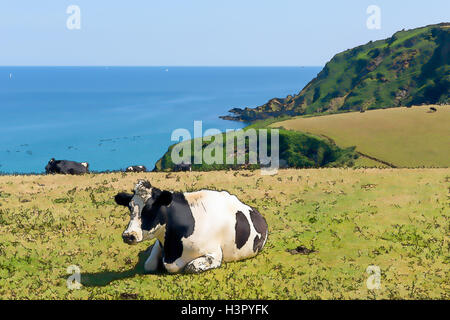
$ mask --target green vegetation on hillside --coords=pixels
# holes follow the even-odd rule
[[[341,147],[356,146],[356,151],[375,159],[397,167],[450,167],[450,105],[444,106],[426,106],[407,108],[396,108],[384,110],[375,110],[362,113],[356,112],[315,117],[300,117],[270,124],[274,127],[281,127],[327,137]],[[360,158],[354,165],[370,165],[369,161],[362,162]],[[436,108],[437,112],[431,112],[432,107]]]
[[[353,147],[341,148],[332,143],[327,139],[299,132],[279,129],[279,152],[280,164],[282,167],[303,168],[326,167],[338,167],[353,166],[354,160],[359,157],[355,152]],[[234,149],[231,153],[227,155],[226,148],[227,137],[224,133],[220,136],[223,142],[222,147],[223,154],[219,156],[222,164],[207,164],[203,158],[202,164],[195,164],[194,159],[194,140],[190,140],[182,143],[188,143],[191,150],[191,156],[192,170],[197,171],[226,170],[231,168],[236,169],[244,167],[256,169],[260,167],[259,147],[260,131],[269,123],[263,122],[256,125],[245,128],[234,142]],[[171,145],[168,150],[156,164],[154,171],[163,171],[172,170],[175,166],[172,160],[172,151],[175,145]],[[258,142],[255,146],[257,150],[255,156],[258,161],[258,164],[249,164],[252,155],[250,147],[249,137],[244,135],[250,129],[254,129]],[[245,165],[237,163],[239,151],[236,147],[239,145],[237,141],[241,141],[245,148]],[[203,141],[201,145],[202,153],[215,146],[217,136],[213,136],[212,141]],[[271,156],[271,129],[267,129],[267,156]],[[226,156],[234,158],[233,164],[226,164]]]
[[[235,115],[221,117],[230,120],[251,121],[273,117],[326,113],[335,113],[351,111],[362,111],[374,109],[425,104],[438,104],[449,103],[450,91],[450,23],[443,23],[395,33],[390,39],[372,42],[340,53],[327,63],[323,69],[298,95],[272,99],[267,103],[254,109],[248,108],[242,109],[236,108],[229,111]]]
[[[450,299],[448,228],[449,224],[448,192],[450,177],[450,169],[367,169],[363,170],[341,169],[317,169],[297,170],[282,170],[275,176],[262,176],[256,171],[229,171],[198,173],[132,173],[95,174],[83,176],[0,176],[0,299],[280,299]],[[190,191],[204,189],[227,190],[249,205],[256,207],[265,217],[269,226],[268,242],[262,252],[254,258],[239,262],[222,264],[221,268],[197,275],[143,275],[143,263],[148,255],[147,247],[152,245],[152,241],[129,247],[120,238],[129,221],[129,210],[115,205],[113,197],[118,192],[131,189],[137,179],[148,179],[154,185],[165,190]],[[74,291],[67,288],[67,267],[74,265],[80,267],[82,288]],[[379,266],[381,273],[381,289],[369,290],[365,284],[370,275],[366,270],[370,265]],[[286,252],[301,245],[316,251],[307,255]]]

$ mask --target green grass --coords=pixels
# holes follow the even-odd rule
[[[118,299],[129,297],[140,299],[382,299],[450,299],[449,267],[449,207],[450,169],[319,169],[297,170],[280,170],[277,176],[261,176],[258,171],[237,171],[197,173],[94,174],[85,176],[0,176],[0,299]],[[114,204],[113,197],[118,191],[129,191],[138,178],[147,178],[157,187],[173,190],[223,189],[239,196],[242,201],[258,208],[267,219],[269,226],[269,239],[262,253],[253,259],[225,264],[219,269],[196,275],[143,275],[142,266],[150,242],[131,247],[122,242],[121,235],[128,222],[127,210]],[[84,285],[80,290],[69,291],[66,286],[66,267],[78,264],[82,273],[81,280]],[[365,285],[368,275],[365,270],[370,264],[381,267],[381,290],[368,290]],[[300,245],[315,249],[314,253],[307,255],[292,255],[285,251]]]
[[[374,110],[363,113],[356,112],[350,113],[303,118],[301,117],[271,124],[272,127],[279,127],[326,136],[335,141],[337,145],[343,148],[352,146],[356,146],[356,151],[399,167],[450,167],[450,105],[445,106],[435,106],[438,111],[434,113],[428,113],[429,106],[406,108],[399,108],[380,110]],[[358,159],[354,165],[368,164],[372,161]]]

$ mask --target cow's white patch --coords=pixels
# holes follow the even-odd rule
[[[250,212],[252,208],[242,203],[236,196],[232,195],[225,191],[221,192],[206,190],[184,194],[194,217],[195,225],[193,234],[188,239],[182,239],[184,249],[182,258],[186,261],[191,261],[207,254],[217,255],[220,249],[223,261],[236,261],[252,257],[256,255],[253,249],[253,241],[256,235],[261,236],[254,227],[250,217]],[[236,232],[235,228],[237,211],[241,211],[248,220],[250,227],[250,234],[243,248],[237,249],[235,241]]]
[[[136,242],[140,242],[144,240],[144,232],[141,227],[142,223],[141,218],[141,213],[144,206],[149,197],[144,194],[136,192],[130,203],[131,212],[130,217],[130,221],[128,226],[126,230],[124,231],[123,235],[134,235],[136,239]],[[151,239],[152,237],[147,232],[145,235],[145,239]]]

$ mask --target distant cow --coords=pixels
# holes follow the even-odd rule
[[[48,163],[45,168],[46,174],[69,174],[73,175],[78,174],[84,174],[89,173],[89,164],[85,162],[81,163],[76,162],[67,160],[55,160],[53,157]]]
[[[147,170],[145,166],[139,165],[141,166],[131,166],[126,169],[126,172],[146,172]]]
[[[435,112],[438,110],[434,107],[431,107],[429,108],[430,112]]]
[[[133,194],[119,193],[115,197],[116,203],[130,209],[130,223],[121,236],[126,244],[136,244],[145,240],[157,239],[144,266],[146,272],[156,272],[161,261],[166,270],[171,273],[183,272],[196,273],[220,267],[223,261],[236,261],[254,257],[261,251],[265,244],[268,236],[268,226],[263,216],[254,208],[243,203],[235,196],[225,191],[218,191],[204,190],[186,193],[163,191],[152,186],[149,181],[139,180],[135,186]]]
[[[173,171],[178,172],[183,172],[192,171],[192,165],[190,164],[186,164],[183,162],[180,164],[176,164],[174,167]]]

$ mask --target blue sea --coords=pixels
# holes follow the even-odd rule
[[[243,128],[244,123],[222,120],[218,116],[228,114],[229,109],[236,107],[255,107],[265,103],[272,98],[296,94],[320,71],[321,67],[0,67],[0,173],[42,173],[50,158],[89,162],[91,171],[121,170],[131,165],[145,165],[150,170],[173,142],[171,138],[172,131],[178,128],[188,129],[193,134],[194,120],[203,121],[203,131],[213,128],[221,130]]]

